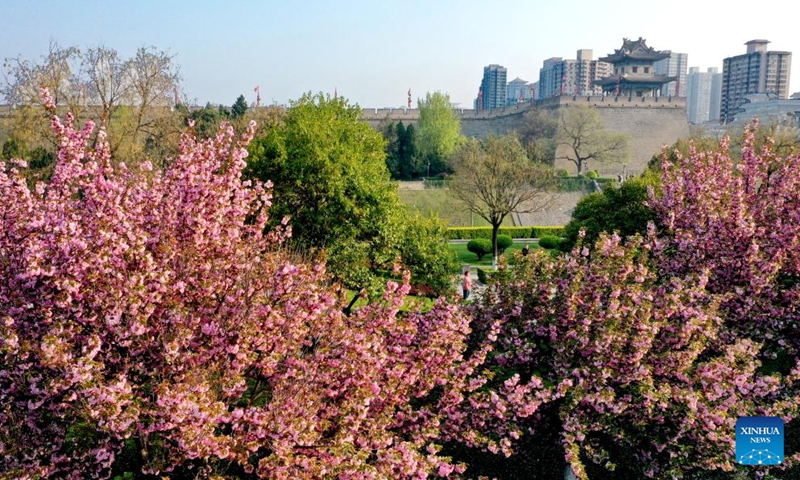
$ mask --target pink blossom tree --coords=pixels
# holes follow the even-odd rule
[[[432,474],[445,476],[463,468],[438,453],[442,428],[480,357],[463,363],[469,321],[455,306],[439,301],[429,313],[397,314],[409,287],[407,274],[401,283],[390,282],[382,300],[345,315],[322,266],[296,261],[280,246],[290,227],[263,234],[270,202],[269,186],[240,180],[252,128],[238,140],[229,126],[223,125],[215,137],[201,142],[184,135],[179,154],[165,171],[153,171],[147,162],[135,170],[113,166],[103,128],[95,134],[93,122],[76,131],[71,115],[63,122],[53,115],[52,124],[60,146],[53,182],[29,189],[19,173],[20,161],[0,165],[0,471],[12,478],[103,478],[129,470],[153,474],[170,472],[200,477],[252,475],[263,478],[417,478]]]
[[[661,187],[663,196],[649,198],[664,230],[657,233],[652,224],[646,238],[633,237],[623,244],[617,235],[603,235],[593,248],[582,244],[564,257],[528,256],[517,267],[498,276],[495,285],[474,310],[476,331],[494,341],[494,348],[484,368],[495,376],[484,384],[489,396],[508,381],[520,387],[518,391],[489,403],[472,401],[471,408],[493,408],[497,415],[474,427],[495,436],[499,433],[543,435],[542,426],[556,424],[567,462],[580,479],[597,466],[635,477],[678,478],[698,470],[732,471],[735,467],[735,423],[739,416],[775,415],[789,422],[797,418],[800,405],[798,298],[800,266],[800,156],[778,157],[767,146],[757,153],[752,147],[753,132],[747,131],[741,160],[732,159],[725,140],[717,151],[694,152],[672,164],[665,161]],[[792,454],[784,466],[795,465],[800,455]]]
[[[662,173],[663,194],[657,198],[653,195],[650,202],[661,220],[666,234],[659,244],[661,267],[668,276],[704,269],[709,271],[709,291],[725,296],[722,305],[726,327],[725,337],[744,336],[764,344],[763,354],[765,358],[788,355],[794,357],[800,352],[800,314],[797,307],[800,296],[800,155],[779,156],[772,149],[772,140],[768,139],[759,151],[755,146],[756,124],[745,131],[740,160],[731,156],[727,139],[723,140],[717,150],[697,152],[693,147],[686,158],[676,151],[674,163],[664,158]],[[784,361],[784,367],[794,366]]]

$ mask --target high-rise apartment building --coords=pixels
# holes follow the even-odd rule
[[[545,60],[540,70],[538,98],[547,98],[562,95],[601,95],[603,90],[592,82],[607,75],[612,72],[612,67],[609,63],[593,60],[593,51],[589,49],[582,49],[577,51],[577,59],[571,59],[565,60],[560,57],[555,57]]]
[[[562,89],[562,79],[564,76],[564,60],[560,57],[553,57],[543,61],[543,67],[540,69],[538,98],[548,98],[561,95]]]
[[[686,87],[686,105],[688,121],[693,124],[698,124],[719,119],[722,79],[722,74],[720,74],[717,68],[708,68],[707,72],[700,72],[698,67],[691,67],[687,76]]]
[[[676,77],[677,80],[666,84],[661,87],[661,96],[671,96],[687,97],[687,77],[688,53],[677,53],[669,51],[670,57],[657,61],[654,65],[656,74],[661,74],[670,77]]]
[[[529,102],[534,99],[533,88],[532,84],[518,77],[508,83],[507,88],[507,99],[506,104],[510,106],[525,102]]]
[[[483,78],[476,103],[477,109],[484,110],[505,107],[507,98],[507,68],[496,64],[492,64],[484,68],[484,73]]]
[[[768,40],[752,40],[746,43],[747,50],[745,54],[723,59],[723,66],[721,94],[720,119],[724,124],[732,121],[742,105],[745,101],[745,95],[759,93],[764,93],[782,99],[787,99],[790,79],[791,57],[791,52],[781,51],[767,51]]]

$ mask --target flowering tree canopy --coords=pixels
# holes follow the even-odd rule
[[[446,475],[458,468],[437,453],[442,419],[470,370],[460,363],[468,330],[466,318],[452,305],[437,303],[429,313],[397,314],[409,286],[407,274],[402,283],[390,283],[382,300],[344,316],[339,299],[329,290],[323,266],[296,262],[280,247],[289,227],[264,233],[270,201],[269,186],[240,180],[251,130],[239,140],[225,124],[216,136],[201,143],[185,135],[178,156],[163,173],[144,163],[136,170],[113,166],[103,128],[95,134],[93,122],[75,131],[71,115],[63,122],[53,115],[52,125],[61,146],[52,182],[29,189],[18,174],[19,161],[0,164],[0,470],[10,477],[102,478],[130,471],[211,476],[255,475],[266,478],[373,478],[421,477],[429,473]]]
[[[617,235],[602,234],[594,248],[579,244],[573,251],[554,260],[543,254],[527,256],[514,270],[502,272],[488,295],[475,308],[475,327],[495,342],[486,368],[496,373],[488,385],[496,390],[507,381],[520,386],[516,393],[493,403],[503,407],[490,423],[476,426],[497,434],[517,429],[537,434],[545,416],[556,416],[566,460],[580,478],[587,478],[587,465],[597,464],[635,477],[680,478],[694,470],[734,470],[735,423],[739,416],[778,416],[789,422],[797,417],[800,404],[800,364],[798,360],[798,259],[800,232],[800,156],[778,157],[767,146],[757,153],[752,147],[753,132],[747,132],[741,162],[731,158],[724,140],[717,151],[691,153],[662,168],[661,196],[651,195],[649,202],[664,230],[657,233],[652,223],[645,237],[632,237],[624,244]],[[799,456],[789,451],[786,466],[795,463]]]
[[[692,150],[686,158],[677,153],[674,163],[665,160],[662,170],[663,196],[653,196],[650,202],[661,220],[667,234],[659,243],[661,266],[667,275],[681,275],[688,271],[709,270],[709,291],[725,296],[722,305],[727,326],[731,336],[743,335],[765,343],[765,353],[773,357],[783,352],[796,356],[800,349],[800,314],[797,307],[800,300],[800,155],[780,156],[772,151],[769,140],[758,152],[755,147],[755,130],[750,128],[745,132],[740,161],[730,155],[726,139],[717,150],[704,152]]]

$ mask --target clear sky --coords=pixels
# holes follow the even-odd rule
[[[508,81],[516,77],[536,82],[543,60],[552,57],[575,58],[577,49],[593,49],[595,58],[608,54],[622,45],[622,38],[644,37],[652,48],[688,53],[689,66],[722,68],[722,58],[745,53],[744,43],[755,38],[771,40],[770,50],[793,51],[795,67],[800,61],[800,3],[795,1],[639,0],[519,0],[495,1],[451,0],[243,1],[115,0],[0,0],[0,58],[21,56],[35,60],[46,52],[51,38],[63,46],[93,47],[103,45],[130,57],[139,46],[153,46],[174,54],[181,69],[184,93],[194,102],[231,105],[241,93],[251,102],[255,102],[254,86],[260,86],[262,102],[284,104],[308,91],[337,92],[364,107],[397,107],[405,105],[409,88],[414,102],[428,91],[442,90],[465,108],[472,108],[485,64],[498,63],[508,68]],[[800,67],[793,68],[790,92],[800,91]]]

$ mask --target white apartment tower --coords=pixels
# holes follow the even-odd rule
[[[686,100],[687,116],[689,123],[696,124],[712,121],[719,120],[719,115],[721,95],[722,77],[717,68],[710,68],[705,72],[700,72],[698,67],[691,67],[687,76],[686,87]]]
[[[661,87],[661,96],[668,96],[687,97],[687,75],[688,53],[680,53],[670,52],[670,57],[655,62],[655,73],[677,78],[676,82],[671,82],[666,84]]]

